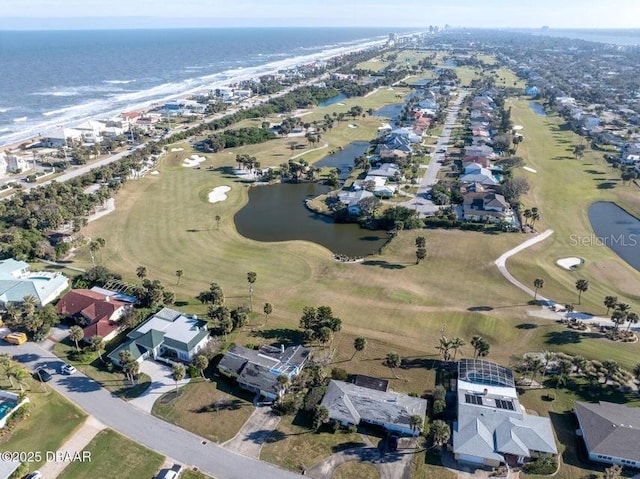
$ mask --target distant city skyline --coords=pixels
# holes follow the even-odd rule
[[[538,28],[544,25],[553,28],[639,28],[640,0],[561,0],[541,0],[525,2],[514,0],[391,0],[275,0],[52,0],[3,0],[0,4],[0,29],[150,28],[159,27],[221,27],[332,26],[425,28],[431,25],[479,28]]]

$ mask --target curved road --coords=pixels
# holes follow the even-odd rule
[[[0,353],[8,353],[32,370],[39,366],[45,366],[53,376],[48,385],[105,425],[143,445],[190,467],[194,466],[203,472],[217,479],[245,479],[249,478],[270,479],[294,479],[302,476],[266,463],[237,454],[205,439],[142,411],[114,396],[91,379],[78,372],[71,376],[65,376],[57,373],[62,363],[60,359],[37,343],[28,342],[16,347],[0,340]]]

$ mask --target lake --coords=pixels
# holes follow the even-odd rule
[[[546,113],[543,106],[540,104],[536,102],[530,102],[530,108],[539,116],[546,116]]]
[[[392,119],[396,119],[401,114],[404,107],[406,103],[393,103],[395,104],[390,104],[382,107],[374,111],[373,116],[380,117],[384,117]]]
[[[320,107],[324,107],[332,105],[337,103],[342,102],[348,98],[345,94],[341,93],[340,94],[318,103],[319,108]]]
[[[596,202],[589,207],[588,215],[595,237],[589,244],[595,243],[607,246],[636,270],[640,271],[640,220],[627,212],[614,203],[610,202]]]
[[[349,175],[351,170],[354,166],[354,159],[364,154],[371,145],[369,142],[363,141],[355,141],[346,146],[341,150],[337,151],[333,154],[329,155],[315,163],[314,166],[321,167],[338,168],[341,172],[339,176],[340,180],[345,180]]]
[[[304,206],[304,200],[330,191],[327,186],[314,183],[302,183],[296,184],[282,183],[265,186],[257,186],[249,189],[249,201],[234,217],[236,228],[242,236],[262,242],[273,242],[295,240],[303,240],[313,242],[323,246],[335,253],[351,256],[364,256],[375,253],[384,245],[388,238],[388,233],[384,231],[374,231],[363,229],[355,224],[337,224],[330,218],[314,213]]]

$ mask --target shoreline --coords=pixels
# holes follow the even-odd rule
[[[37,130],[46,134],[59,127],[71,128],[89,120],[96,120],[115,116],[128,111],[149,111],[155,109],[154,105],[223,87],[233,84],[258,78],[263,75],[276,74],[279,70],[292,68],[302,65],[319,61],[325,61],[356,52],[366,50],[384,45],[386,39],[367,38],[347,46],[336,46],[307,55],[301,55],[265,63],[246,68],[241,72],[231,77],[226,76],[233,69],[198,77],[182,80],[182,83],[194,81],[199,81],[204,83],[193,88],[188,88],[180,92],[175,92],[159,97],[137,102],[133,101],[121,106],[110,108],[106,106],[102,112],[83,115],[67,120],[57,116],[48,117],[39,124],[28,127],[23,137],[6,140],[0,138],[0,151],[9,151],[18,148],[23,144],[35,142],[44,135],[31,130]],[[71,106],[70,109],[82,109],[87,103]],[[21,129],[6,136],[19,136]],[[148,91],[171,83],[161,85],[147,89]],[[119,101],[111,101],[113,105]],[[218,78],[225,77],[223,81]]]

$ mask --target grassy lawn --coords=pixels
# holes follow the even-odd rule
[[[31,402],[31,408],[29,417],[20,421],[13,431],[7,435],[0,435],[0,449],[10,451],[40,451],[43,457],[43,461],[32,464],[32,469],[36,469],[45,462],[45,451],[59,450],[61,446],[85,420],[86,415],[48,386],[44,391],[41,383],[28,378],[25,389]],[[20,393],[18,388],[12,389],[3,375],[0,386],[15,393]]]
[[[329,432],[323,429],[319,432],[309,429],[308,420],[301,412],[296,416],[284,416],[278,425],[276,430],[262,447],[260,459],[294,471],[300,472],[311,467],[327,458],[333,453],[346,449],[365,445],[359,433],[350,433],[345,431]]]
[[[198,471],[196,471],[188,469],[184,471],[181,475],[181,479],[212,479],[211,477],[204,474]]]
[[[117,470],[117,477],[124,479],[134,479],[154,477],[164,460],[163,456],[146,448],[111,430],[103,430],[98,433],[83,450],[91,452],[91,462],[71,462],[58,477],[62,479],[81,479],[89,477],[98,478],[112,477]]]
[[[180,396],[176,399],[173,392],[162,397],[154,404],[152,414],[215,442],[223,442],[233,438],[254,410],[250,396],[237,388],[229,385],[225,381],[213,382],[206,380],[193,380],[182,388]]]
[[[457,474],[441,466],[440,457],[432,453],[422,450],[416,454],[413,460],[411,478],[414,479],[457,479]]]
[[[377,479],[381,476],[378,471],[374,466],[364,463],[352,462],[348,462],[337,467],[334,472],[332,479]]]
[[[102,386],[113,393],[126,400],[132,399],[137,397],[141,394],[149,387],[151,380],[149,376],[143,373],[139,374],[137,383],[133,385],[125,379],[124,374],[117,369],[110,373],[106,368],[107,355],[126,339],[124,333],[116,337],[106,345],[106,349],[102,354],[104,362],[96,355],[90,358],[89,362],[84,363],[72,360],[70,355],[75,349],[75,345],[67,338],[55,345],[53,351],[56,355],[65,361],[74,365],[85,374],[96,381]]]
[[[614,402],[623,402],[630,406],[640,406],[640,399],[636,396],[626,396],[610,388],[601,390],[599,386],[594,390],[590,389],[584,382],[578,379],[570,383],[571,389],[549,389],[527,390],[520,396],[520,401],[528,410],[536,412],[540,415],[550,417],[553,424],[559,450],[562,460],[560,471],[555,477],[559,479],[582,479],[595,470],[604,471],[604,467],[582,462],[583,455],[578,453],[578,442],[575,434],[576,424],[572,412],[574,400],[592,401],[603,400]],[[521,473],[522,478],[534,478],[538,476]],[[552,402],[547,399],[550,393],[556,396]]]

